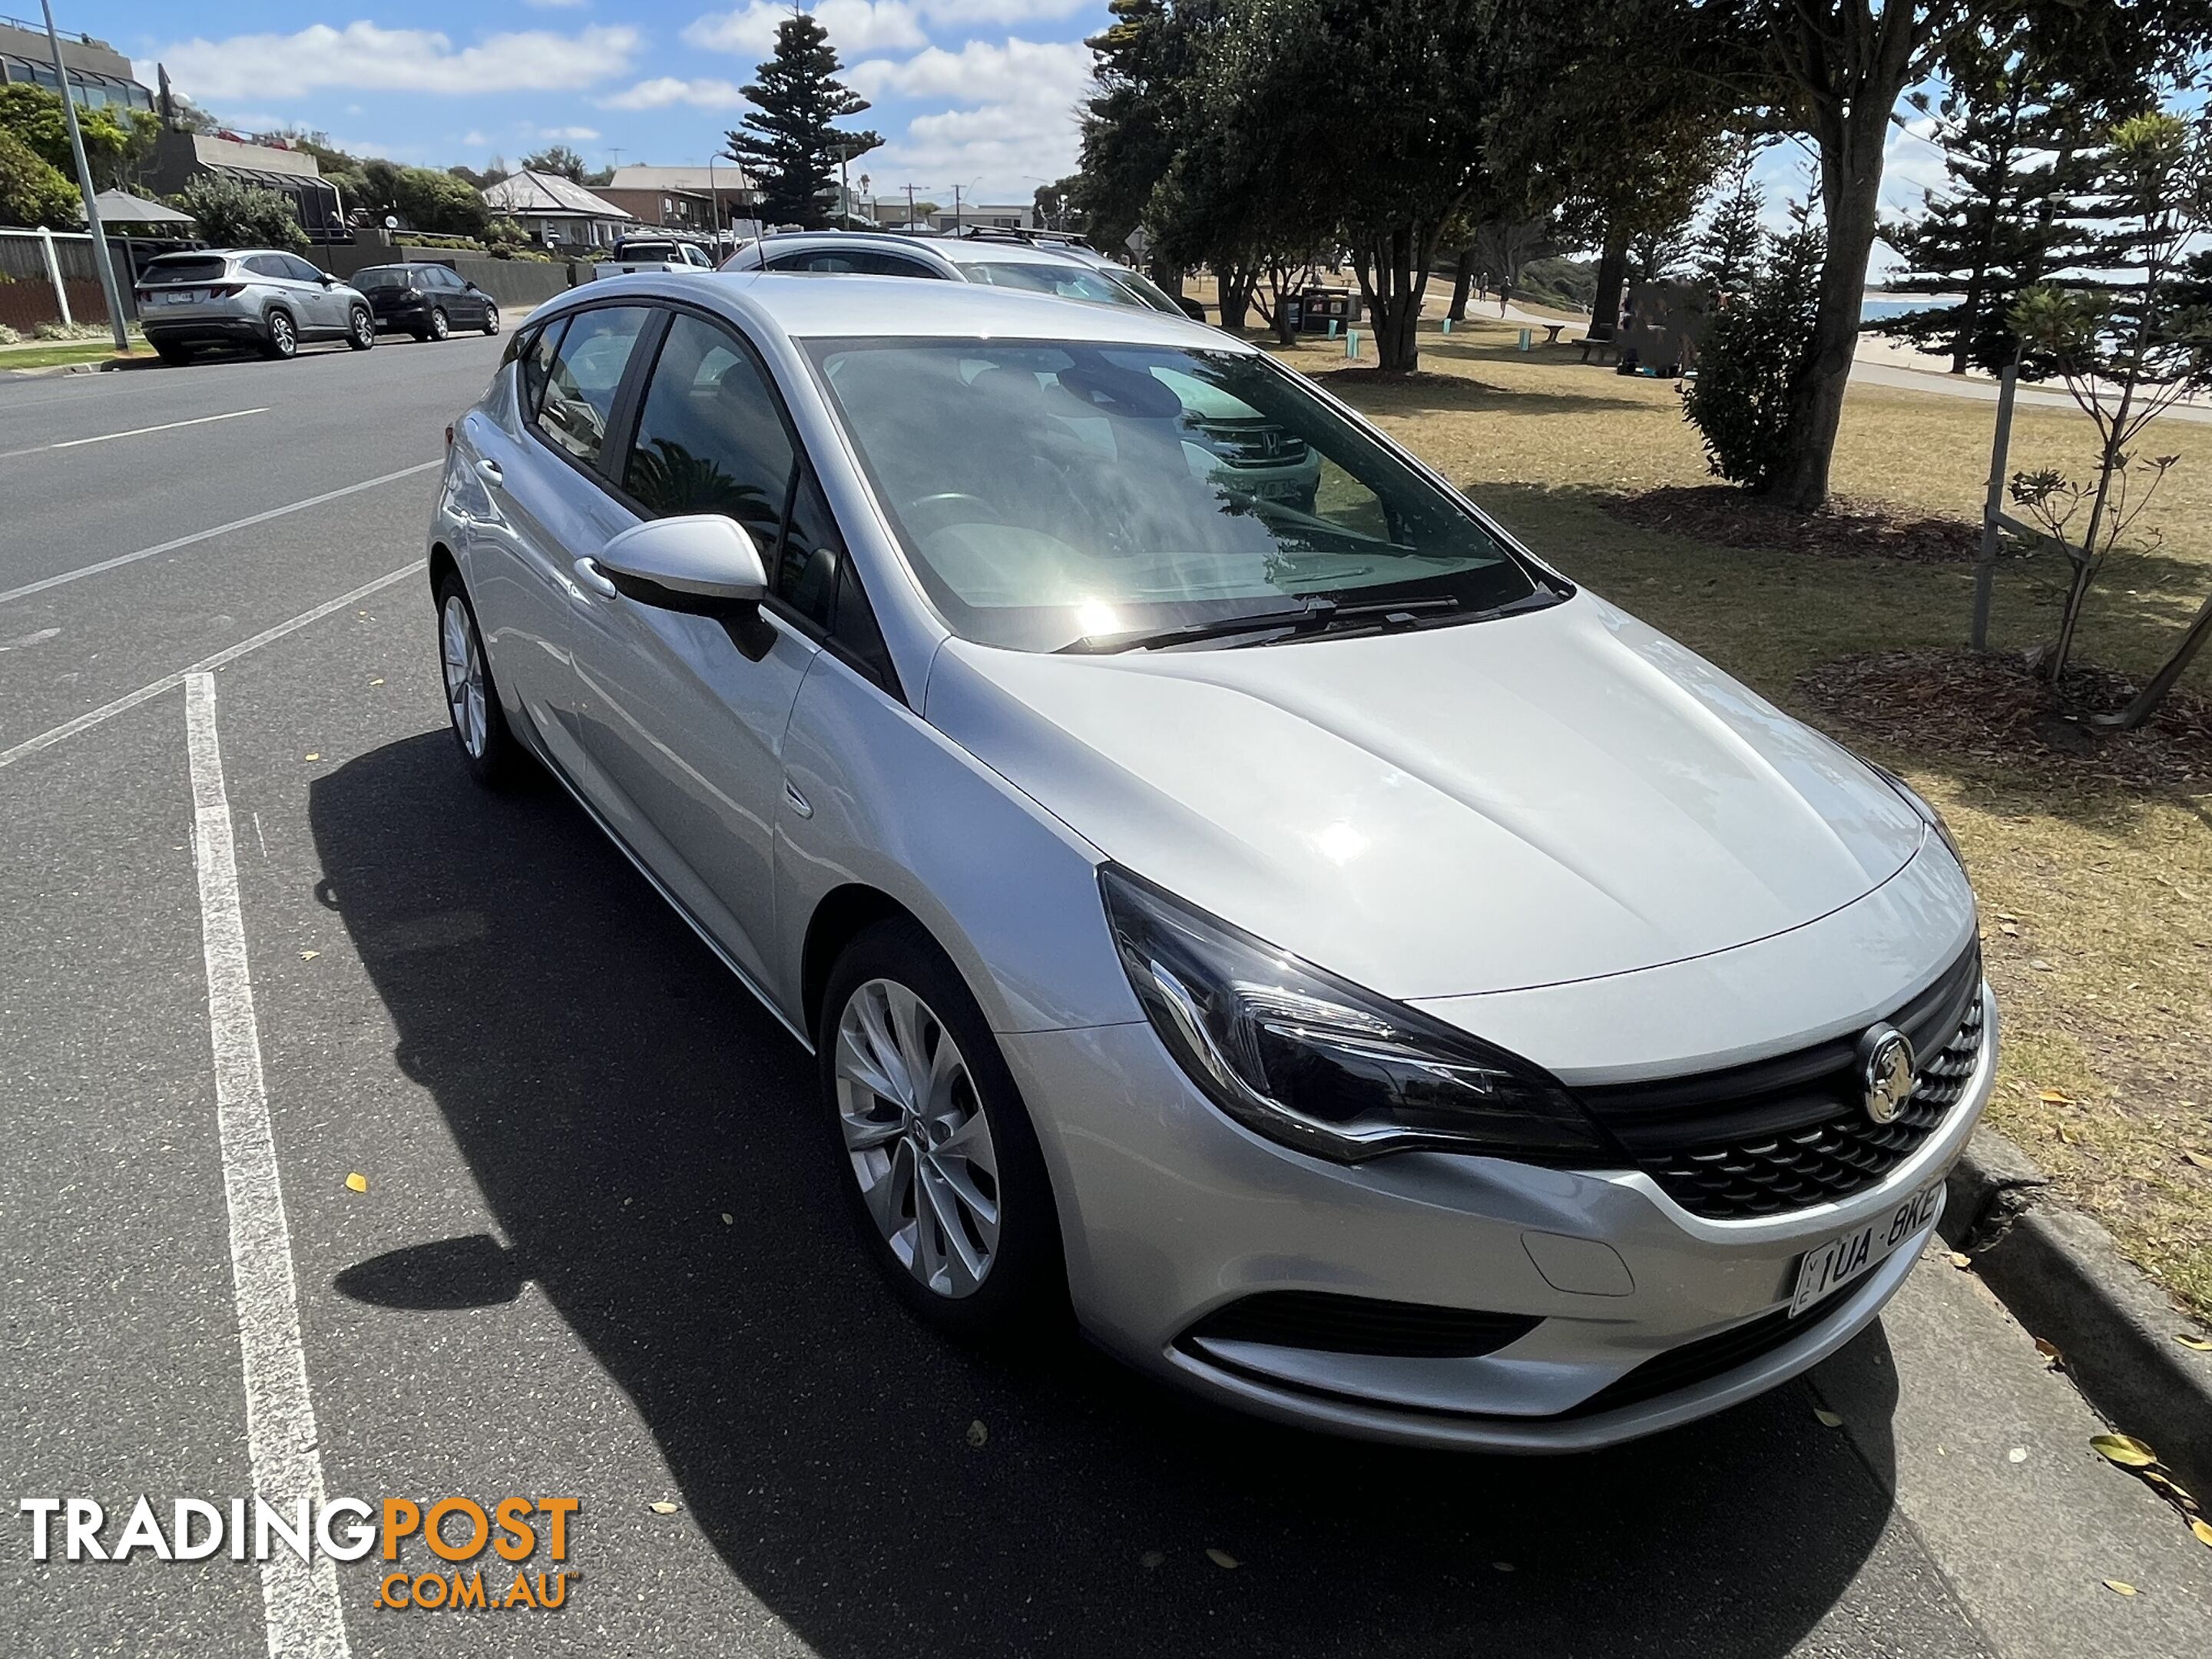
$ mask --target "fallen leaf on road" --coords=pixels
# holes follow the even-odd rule
[[[1218,1567],[1227,1570],[1236,1569],[1241,1565],[1237,1559],[1225,1552],[1217,1548],[1210,1547],[1205,1551],[1209,1559]]]
[[[2132,1596],[2137,1594],[2136,1587],[2130,1583],[2108,1578],[2102,1581],[2105,1587],[2117,1594],[2125,1596]]]
[[[2033,958],[2029,964],[2032,969],[2041,972],[2051,972],[2055,971],[2052,963],[2042,958]]]
[[[2017,936],[2020,931],[2016,924],[2009,922],[2001,923],[2001,932],[2004,934],[2009,936]]]
[[[2048,1088],[2040,1091],[2039,1097],[2044,1103],[2067,1104],[2075,1103],[2074,1098],[2062,1091]]]
[[[1517,1570],[1514,1562],[1502,1561],[1494,1561],[1491,1564],[1495,1571],[1504,1573],[1512,1573]]]
[[[1164,1564],[1166,1559],[1164,1553],[1157,1551],[1146,1551],[1140,1557],[1140,1565],[1147,1570],[1156,1569]]]
[[[371,678],[368,683],[370,686],[380,686],[386,683],[382,678]]]
[[[345,1177],[344,1184],[347,1188],[357,1194],[366,1194],[368,1189],[368,1183],[366,1176],[357,1172],[350,1173]]]
[[[734,1222],[733,1213],[728,1212],[720,1212],[720,1218],[722,1224],[726,1225],[733,1225]]]
[[[300,952],[301,959],[304,961],[313,960],[319,957],[321,952],[313,950],[306,950]]]
[[[971,1421],[966,1431],[967,1443],[972,1447],[981,1447],[987,1443],[988,1434],[988,1427],[980,1419]]]
[[[2114,1433],[2094,1436],[2090,1443],[2093,1448],[2112,1462],[2123,1467],[2133,1468],[2146,1468],[2158,1462],[2154,1451],[2144,1443],[2130,1436]]]
[[[2193,1333],[2176,1333],[2175,1340],[2185,1346],[2198,1352],[2212,1352],[2212,1340]]]
[[[2212,1547],[2212,1522],[2200,1518],[2191,1520],[2191,1530],[2194,1536],[2209,1547]]]
[[[304,760],[310,762],[319,761],[322,757],[319,752],[313,752],[304,755]]]
[[[647,1505],[653,1513],[664,1516],[677,1513],[680,1506],[676,1503],[665,1500],[653,1501]]]
[[[2193,1166],[2212,1170],[2212,1158],[2193,1151],[2185,1151],[2182,1154],[2184,1160]]]
[[[2063,1365],[2063,1358],[2060,1350],[2047,1339],[2037,1338],[2034,1342],[2035,1350],[2055,1369]]]
[[[1972,1267],[1972,1258],[1964,1252],[1953,1251],[1948,1253],[1948,1259],[1954,1267],[1963,1270]]]
[[[1831,1428],[1841,1427],[1844,1419],[1839,1415],[1824,1408],[1815,1407],[1814,1413],[1817,1420],[1825,1426]]]
[[[2014,1447],[2008,1453],[2008,1462],[2014,1464],[2024,1463],[2027,1460],[2028,1454],[2024,1447]]]

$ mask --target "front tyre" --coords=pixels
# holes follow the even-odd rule
[[[347,339],[349,348],[357,351],[366,351],[373,349],[376,343],[376,330],[373,316],[366,307],[354,307],[349,314]]]
[[[522,753],[504,718],[473,610],[458,575],[448,575],[437,590],[441,664],[450,725],[467,769],[479,784],[497,789],[512,782],[521,768]]]
[[[988,1024],[954,965],[920,925],[902,917],[870,927],[840,957],[825,988],[817,1043],[820,1081],[842,1154],[844,1185],[867,1249],[900,1298],[925,1321],[957,1335],[986,1340],[1036,1328],[1036,1317],[1065,1307],[1066,1286],[1057,1209],[1033,1128]]]
[[[275,360],[289,360],[296,355],[298,342],[295,326],[288,313],[276,309],[270,313],[265,325],[266,331],[263,350],[265,356]]]
[[[500,334],[501,325],[501,314],[497,305],[487,305],[485,319],[483,332],[489,337]]]

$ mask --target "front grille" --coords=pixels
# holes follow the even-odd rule
[[[1471,1357],[1492,1353],[1533,1329],[1540,1322],[1537,1317],[1402,1303],[1319,1291],[1279,1291],[1254,1293],[1215,1310],[1189,1329],[1184,1340],[1212,1339],[1337,1352],[1395,1357]]]
[[[1793,1319],[1785,1308],[1652,1356],[1585,1401],[1558,1415],[1567,1418],[1589,1416],[1655,1399],[1725,1375],[1826,1322],[1855,1300],[1855,1294],[1836,1294]]]
[[[1231,467],[1275,468],[1297,465],[1305,462],[1309,451],[1304,440],[1270,423],[1224,420],[1196,422],[1207,447],[1222,463]]]
[[[1922,1057],[1917,1085],[1896,1121],[1878,1126],[1864,1113],[1853,1036],[1769,1060],[1693,1078],[1580,1091],[1586,1105],[1674,1200],[1697,1215],[1720,1219],[1772,1215],[1846,1197],[1876,1183],[1911,1155],[1957,1105],[1978,1061],[1984,1036],[1978,947],[1972,947],[1936,982],[1892,1017]]]

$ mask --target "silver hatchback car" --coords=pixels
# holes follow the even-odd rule
[[[161,255],[147,263],[133,287],[142,328],[149,342],[166,362],[184,362],[200,349],[212,345],[252,345],[273,359],[290,359],[305,341],[343,338],[354,350],[369,350],[376,344],[377,324],[364,294],[289,251],[266,250],[204,250]]]
[[[1553,1450],[1604,1444],[1714,1412],[1810,1366],[1873,1320],[1925,1244],[1995,1071],[1997,1033],[1966,872],[1937,816],[1919,797],[1535,558],[1435,473],[1315,385],[1245,344],[1176,318],[961,284],[725,275],[622,277],[555,300],[520,331],[487,395],[454,426],[428,548],[445,682],[460,757],[488,784],[539,761],[818,1062],[820,1106],[865,1244],[913,1309],[954,1332],[1018,1333],[1058,1306],[1127,1361],[1245,1409],[1336,1431],[1436,1446]],[[1319,457],[1312,498],[1280,500],[1189,458],[1229,405]]]

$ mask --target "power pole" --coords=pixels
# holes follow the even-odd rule
[[[100,281],[116,349],[125,356],[131,352],[119,291],[115,278],[81,134],[71,85],[68,76],[50,0],[42,0],[45,21],[82,199],[96,270]]]
[[[908,229],[912,230],[914,222],[915,186],[909,183],[904,186],[908,200]]]
[[[953,185],[953,192],[955,196],[955,214],[953,228],[953,234],[957,238],[961,227],[961,207],[962,186],[957,183]]]

